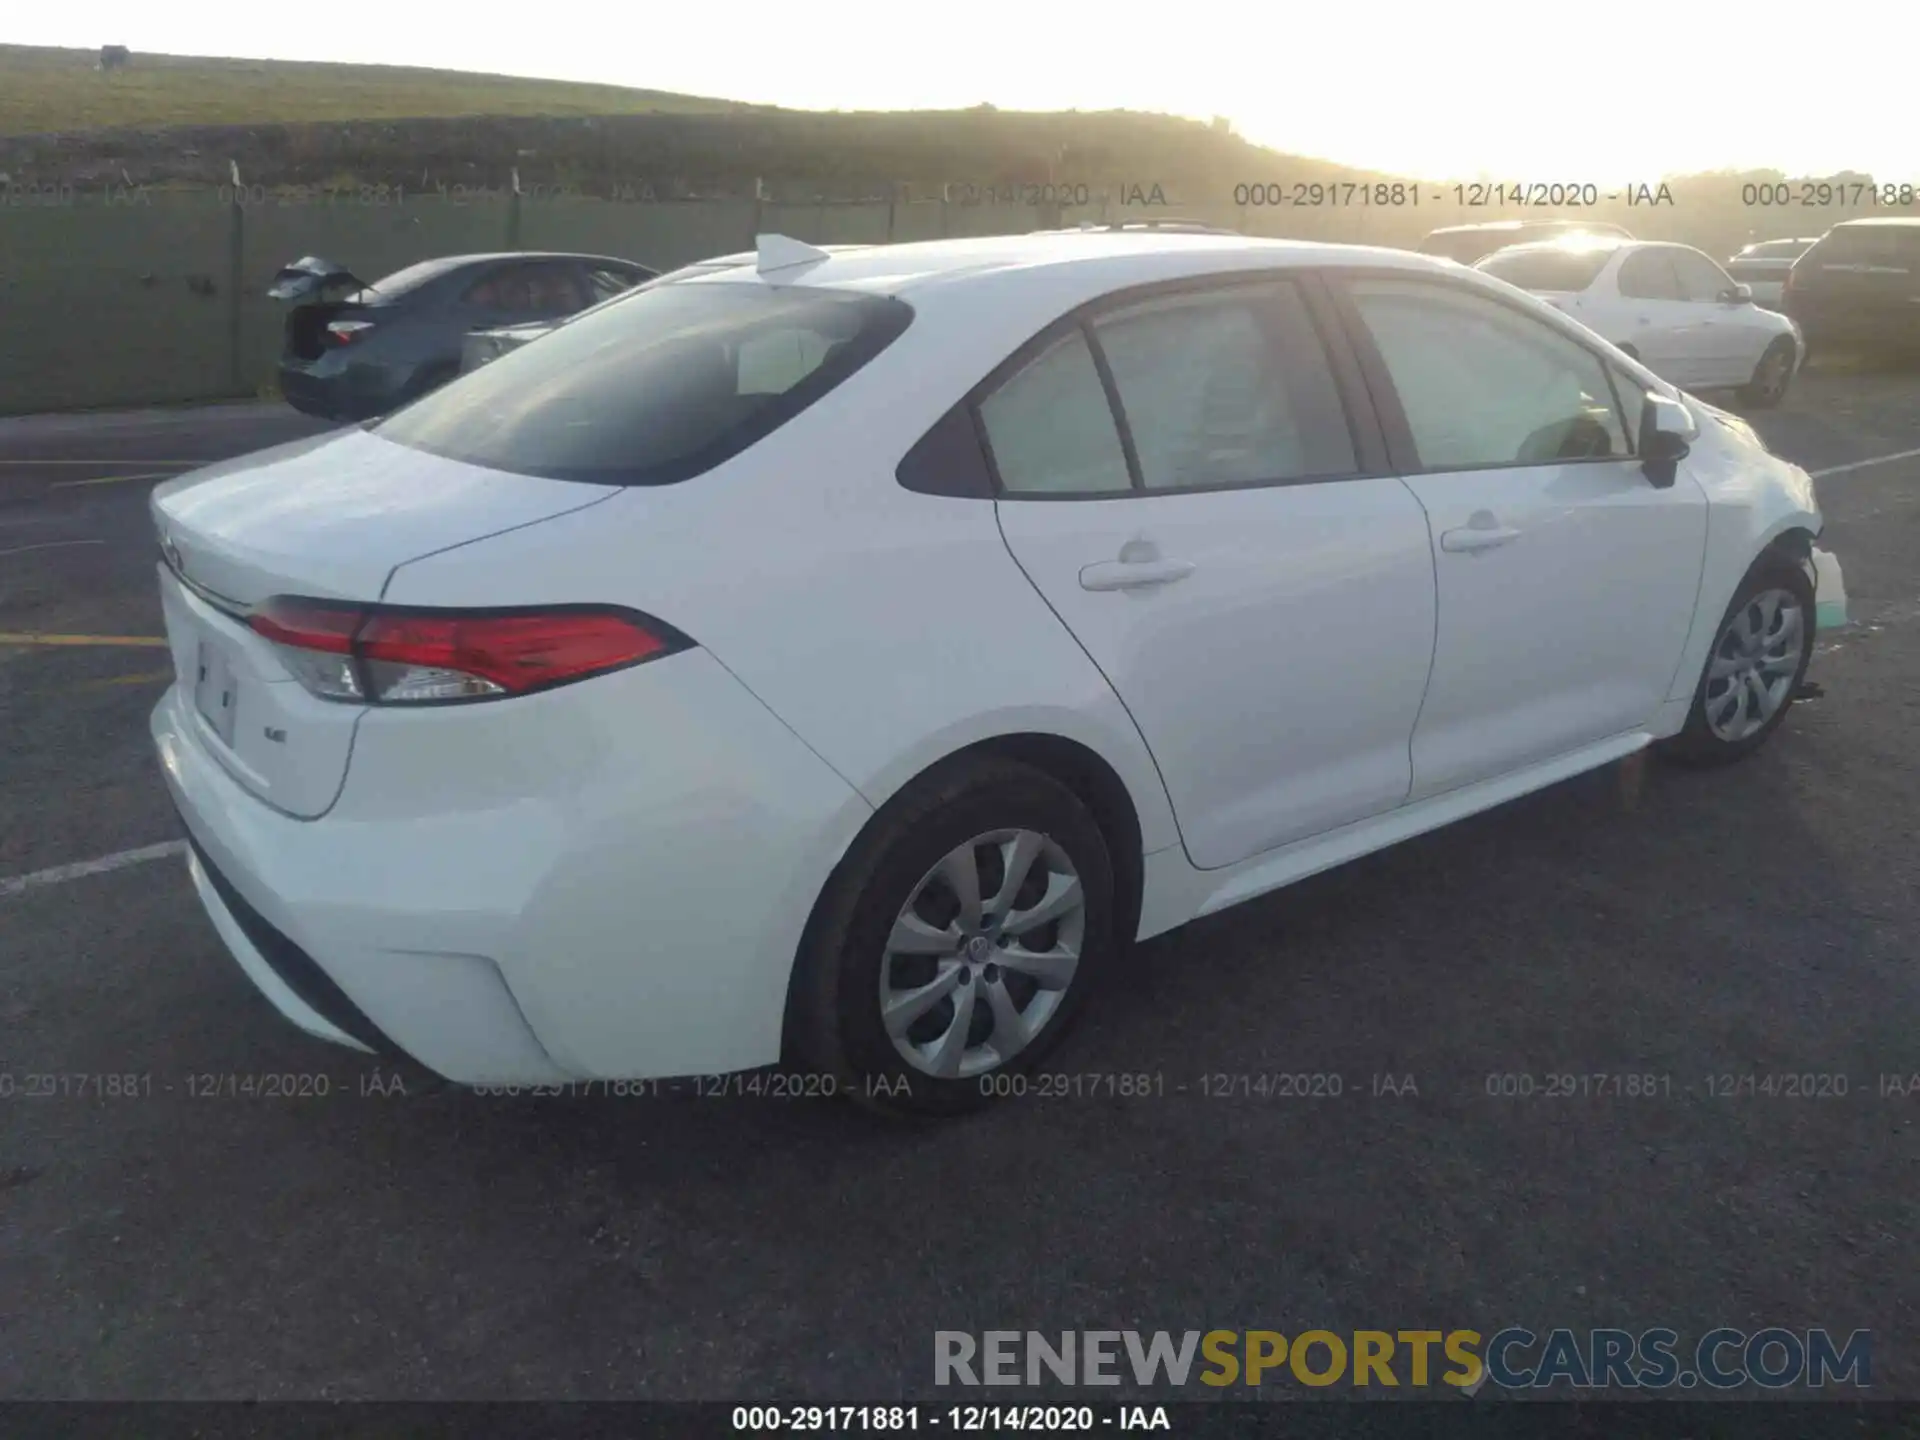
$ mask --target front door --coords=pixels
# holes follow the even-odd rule
[[[1647,724],[1665,700],[1692,621],[1704,555],[1707,515],[1704,491],[1684,473],[1670,489],[1654,488],[1635,459],[1606,362],[1598,353],[1521,309],[1441,281],[1355,278],[1345,286],[1392,385],[1382,408],[1399,405],[1416,452],[1405,479],[1428,515],[1438,589],[1438,622],[1433,670],[1412,742],[1413,798],[1419,799],[1518,770]]]

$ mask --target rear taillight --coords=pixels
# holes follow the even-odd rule
[[[328,699],[369,704],[418,704],[503,698],[552,688],[691,648],[692,641],[671,627],[633,611],[615,607],[567,606],[540,609],[475,611],[351,605],[296,597],[274,597],[250,616],[250,627],[272,643],[289,670],[312,694]]]
[[[325,333],[329,342],[337,346],[349,344],[374,328],[374,322],[349,320],[331,322],[326,325]]]

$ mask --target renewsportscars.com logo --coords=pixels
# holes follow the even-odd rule
[[[1871,1384],[1871,1331],[1853,1330],[1840,1342],[1827,1329],[1713,1329],[1686,1348],[1673,1329],[1553,1329],[1543,1336],[1512,1326],[1485,1338],[1474,1330],[1306,1331],[1291,1335],[1269,1330],[1019,1332],[935,1332],[936,1386],[1118,1386],[1130,1380],[1139,1387],[1202,1385],[1219,1387],[1290,1383],[1322,1388],[1338,1385],[1424,1388],[1442,1384],[1472,1394],[1488,1381],[1503,1389],[1727,1389]]]

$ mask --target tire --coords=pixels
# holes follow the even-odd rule
[[[1772,342],[1757,363],[1749,384],[1740,390],[1739,397],[1746,406],[1758,409],[1773,409],[1783,401],[1794,376],[1795,345],[1791,339],[1783,337]]]
[[[1802,567],[1786,554],[1770,550],[1749,570],[1715,633],[1715,640],[1696,687],[1693,703],[1682,731],[1659,746],[1664,757],[1699,768],[1741,760],[1758,749],[1781,724],[1803,681],[1812,655],[1817,619],[1814,586]],[[1789,645],[1764,647],[1763,653],[1791,661],[1790,673],[1781,662],[1777,674],[1786,685],[1770,713],[1754,729],[1728,734],[1725,724],[1728,685],[1713,672],[1724,658],[1738,659],[1741,647],[1735,626],[1765,616],[1764,604],[1749,617],[1749,611],[1768,596],[1789,595],[1798,606],[1800,632],[1797,652]],[[1739,717],[1751,721],[1756,708],[1750,695],[1737,701]],[[1731,679],[1731,688],[1739,688],[1743,681],[1737,673]]]
[[[802,942],[789,1008],[789,1059],[833,1081],[834,1090],[872,1108],[896,1114],[953,1115],[974,1109],[1007,1092],[1063,1038],[1114,953],[1115,887],[1109,848],[1093,816],[1072,792],[1039,769],[983,756],[934,771],[887,805],[857,841],[829,883]],[[1079,905],[1001,945],[992,902],[1013,856],[1033,855],[1027,881],[1012,898],[1009,929],[1048,909],[1068,906],[1070,870],[1078,879]],[[974,858],[984,920],[972,949],[959,917],[958,891],[947,877],[958,853]],[[894,1036],[883,1019],[883,996],[926,995],[936,983],[947,987]],[[1061,955],[1078,952],[1064,986],[1040,985],[1030,971],[1050,969],[1049,981],[1060,979],[1061,959],[1015,967],[1006,956]],[[1029,1039],[1001,1020],[1008,1001],[1034,1029]],[[938,954],[910,952],[935,933],[943,935]],[[908,952],[891,949],[894,936],[910,936]],[[958,1028],[963,1003],[971,1014],[969,1031]],[[910,1013],[918,996],[900,1005]]]

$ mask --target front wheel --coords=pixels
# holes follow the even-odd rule
[[[799,956],[788,1036],[795,1060],[834,1077],[839,1090],[877,1109],[953,1115],[1014,1089],[1006,1078],[1030,1070],[1059,1042],[1113,951],[1115,915],[1113,868],[1101,830],[1076,795],[1041,771],[995,758],[963,762],[902,795],[878,817],[834,875]]]
[[[1700,766],[1729,763],[1751,754],[1778,728],[1799,689],[1811,659],[1815,634],[1815,594],[1812,582],[1799,564],[1776,551],[1758,561],[1743,581],[1722,622],[1703,670],[1685,728],[1661,746],[1663,753],[1683,763]]]
[[[1750,381],[1740,392],[1741,401],[1752,408],[1768,409],[1777,407],[1785,397],[1795,370],[1796,346],[1791,339],[1783,337],[1771,343],[1757,364]]]

